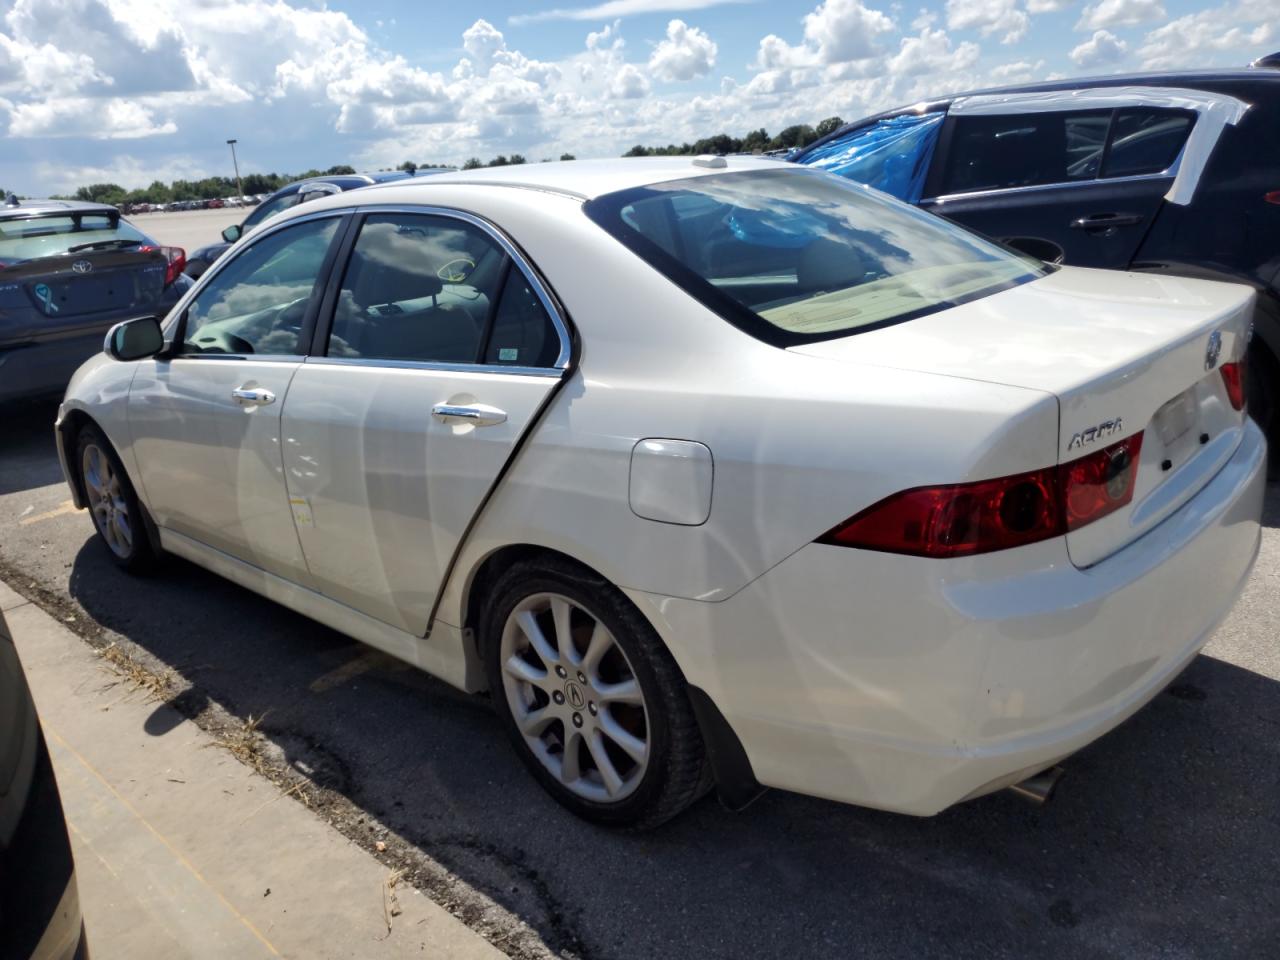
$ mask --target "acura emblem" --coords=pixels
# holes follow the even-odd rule
[[[1213,369],[1217,363],[1221,350],[1221,337],[1220,332],[1215,331],[1210,334],[1206,348],[1204,366],[1206,370]]]
[[[72,263],[71,268],[75,273],[81,274],[85,274],[92,271],[93,267],[92,262],[82,259]]]

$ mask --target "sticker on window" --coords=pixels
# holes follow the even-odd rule
[[[518,356],[518,348],[500,348],[498,352],[498,358],[500,362],[508,362],[517,360]]]

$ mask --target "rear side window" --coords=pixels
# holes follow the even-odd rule
[[[1100,169],[1111,115],[1110,109],[1073,112],[1052,112],[991,116],[964,116],[956,118],[944,175],[943,194],[1068,182],[1096,178]]]
[[[1102,175],[1107,178],[1160,173],[1171,167],[1181,151],[1190,133],[1196,115],[1189,111],[1143,108],[1117,110],[1112,127],[1109,147]]]
[[[929,164],[945,113],[935,112],[920,115],[906,114],[884,119],[811,148],[795,158],[797,163],[817,167],[875,188],[909,202],[920,199]]]
[[[119,217],[109,214],[87,213],[83,214],[67,214],[0,220],[0,264],[8,265],[26,260],[90,251],[96,249],[124,248],[151,242],[145,236]]]
[[[448,363],[485,363],[523,367],[552,367],[559,354],[559,339],[544,308],[526,279],[497,242],[483,230],[463,220],[432,215],[396,213],[371,215],[363,224],[344,275],[329,342],[328,355],[338,357]]]

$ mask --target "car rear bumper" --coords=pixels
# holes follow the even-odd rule
[[[631,593],[667,639],[690,683],[706,691],[738,735],[760,783],[863,805],[925,816],[1035,773],[1088,744],[1126,719],[1165,687],[1199,651],[1240,593],[1258,554],[1266,443],[1251,420],[1232,459],[1203,490],[1162,523],[1114,555],[1083,571],[1072,565],[1060,540],[947,563],[824,545],[808,545],[727,600],[707,603]]]
[[[75,370],[88,358],[101,351],[108,324],[89,333],[67,338],[38,342],[10,348],[0,347],[0,402],[24,398],[62,393]]]

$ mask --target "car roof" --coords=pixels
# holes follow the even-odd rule
[[[791,155],[791,159],[798,159],[813,149],[843,136],[853,130],[877,121],[910,112],[921,113],[948,108],[953,101],[966,97],[1005,94],[1063,91],[1116,86],[1147,86],[1180,87],[1192,89],[1219,88],[1224,84],[1280,84],[1280,70],[1264,67],[1241,67],[1237,68],[1146,72],[1044,81],[963,91],[925,98],[916,102],[866,116],[846,124]],[[1274,92],[1280,96],[1280,86],[1276,86]]]
[[[771,159],[735,156],[723,158],[724,165],[713,167],[704,165],[706,159],[686,155],[675,157],[616,158],[592,160],[551,161],[441,173],[420,181],[399,181],[359,191],[364,203],[378,203],[377,196],[382,189],[460,185],[491,185],[553,192],[586,200],[609,193],[679,179],[757,169],[778,169],[779,161]]]
[[[20,201],[18,206],[9,206],[0,202],[0,218],[17,218],[62,213],[107,213],[118,215],[117,208],[107,204],[70,200],[46,199],[28,199]]]

